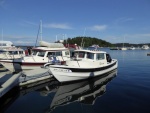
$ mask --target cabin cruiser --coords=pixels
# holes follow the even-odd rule
[[[21,58],[25,56],[25,51],[23,49],[15,47],[9,47],[11,48],[0,49],[0,59],[8,59],[6,60],[10,59],[14,59]]]
[[[13,47],[13,43],[9,41],[0,41],[0,59],[13,59],[20,58],[26,55],[25,54],[25,53],[23,49],[15,47],[14,45]]]
[[[38,47],[33,48],[32,50],[32,54],[28,56],[23,57],[19,59],[9,60],[0,60],[0,63],[6,68],[12,72],[20,71],[24,70],[28,70],[35,69],[39,67],[45,65],[43,64],[50,62],[48,63],[52,63],[51,64],[55,62],[59,63],[63,63],[67,60],[70,59],[70,52],[68,48],[65,48],[63,44],[61,43],[49,43],[42,41],[40,41],[40,46]]]
[[[115,59],[111,59],[110,55],[107,53],[103,51],[95,50],[86,50],[82,49],[80,50],[75,50],[74,53],[75,57],[73,59],[67,60],[65,65],[50,65],[49,67],[51,72],[56,79],[60,82],[68,82],[78,80],[87,79],[92,77],[99,76],[103,74],[113,70],[117,68],[118,66],[118,61]]]

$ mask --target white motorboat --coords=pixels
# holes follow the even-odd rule
[[[26,55],[25,54],[25,53],[23,49],[15,47],[14,45],[13,47],[13,43],[9,41],[0,41],[0,59],[15,59],[20,58]]]
[[[28,70],[35,69],[39,67],[44,65],[46,63],[50,62],[52,63],[53,61],[58,62],[60,61],[62,63],[69,59],[70,59],[70,53],[69,49],[64,47],[62,43],[48,43],[43,41],[39,43],[43,45],[39,47],[37,47],[32,49],[32,55],[26,56],[19,59],[9,60],[0,60],[0,63],[6,68],[12,72],[14,72],[24,70]],[[51,57],[51,56],[55,56],[56,57]]]
[[[1,49],[0,52],[0,59],[6,59],[6,60],[10,59],[14,59],[21,58],[25,56],[25,51],[23,49],[15,47],[8,47],[10,48]]]
[[[143,45],[141,49],[145,50],[149,49],[149,46],[147,45]]]
[[[13,43],[10,41],[0,41],[0,49],[3,49],[13,47]]]
[[[94,105],[95,102],[97,98],[102,96],[105,92],[106,91],[106,87],[107,83],[111,81],[116,75],[117,74],[117,70],[114,70],[109,73],[105,74],[102,76],[96,77],[92,79],[88,80],[83,80],[81,81],[68,84],[66,84],[59,86],[58,90],[57,90],[55,95],[50,106],[50,111],[51,111],[60,106],[62,106],[70,104],[74,102],[79,102],[83,104]]]
[[[129,46],[129,50],[135,50],[135,47],[131,46],[130,48]]]
[[[118,66],[118,61],[115,59],[111,59],[110,55],[107,53],[103,51],[93,50],[75,50],[75,58],[66,61],[66,65],[50,65],[50,70],[53,75],[58,81],[63,82],[68,82],[76,80],[88,79],[88,78],[102,75],[103,74],[113,70],[117,68]]]

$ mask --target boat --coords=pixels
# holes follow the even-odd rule
[[[8,60],[9,59],[16,59],[21,58],[25,56],[25,51],[21,48],[14,47],[11,47],[7,48],[3,49],[5,48],[1,49],[0,50],[0,59],[4,59]]]
[[[94,44],[91,46],[88,47],[90,48],[94,48],[95,49],[100,48],[99,45]]]
[[[63,63],[67,60],[70,59],[70,53],[69,49],[64,47],[62,43],[48,43],[44,41],[40,41],[39,44],[42,44],[38,47],[36,47],[32,49],[32,54],[28,56],[25,56],[19,59],[7,60],[0,60],[0,62],[4,67],[12,72],[15,72],[25,70],[30,70],[38,68],[41,66],[42,66],[46,63],[50,63],[53,64],[53,62]]]
[[[149,48],[149,46],[148,45],[144,45],[140,48],[144,50],[150,49]]]
[[[23,49],[15,47],[11,41],[0,41],[0,59],[13,59],[20,58],[24,56],[25,56],[25,51]]]
[[[121,50],[127,50],[127,48],[126,47],[122,47],[122,48],[119,49]]]
[[[97,98],[101,97],[106,91],[106,86],[117,74],[117,70],[113,70],[112,72],[105,74],[102,76],[96,77],[92,79],[88,80],[85,80],[77,82],[67,84],[63,84],[58,88],[52,101],[50,106],[50,110],[48,111],[52,111],[58,107],[63,106],[70,104],[74,102],[79,102],[83,104],[92,105],[94,105]]]
[[[8,48],[13,47],[13,43],[10,41],[0,41],[0,49]]]
[[[67,60],[66,61],[65,65],[50,65],[49,68],[54,77],[60,82],[67,82],[79,80],[86,79],[93,77],[99,76],[103,74],[113,70],[117,68],[118,67],[118,63],[117,59],[111,59],[110,55],[104,51],[94,50],[86,50],[82,49],[80,50],[76,50],[74,51],[74,55],[75,55],[73,59]]]
[[[129,46],[129,50],[135,50],[135,47],[131,46],[130,48]]]

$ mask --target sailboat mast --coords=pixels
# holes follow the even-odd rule
[[[40,22],[40,37],[42,41],[42,19]]]
[[[3,47],[3,28],[2,30],[2,49]]]

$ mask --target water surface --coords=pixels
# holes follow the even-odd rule
[[[150,56],[146,56],[150,51],[150,50],[129,50],[125,51],[117,50],[110,50],[105,48],[101,49],[110,53],[111,57],[118,59],[118,68],[116,72],[113,72],[103,76],[104,77],[99,77],[92,80],[85,80],[80,82],[69,84],[62,85],[58,84],[56,80],[37,86],[27,88],[23,88],[20,92],[18,89],[15,89],[0,102],[1,107],[2,106],[0,111],[6,113],[65,113],[78,113],[76,112],[85,113],[150,113]],[[4,72],[0,72],[0,76],[4,74]]]

